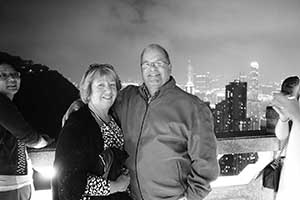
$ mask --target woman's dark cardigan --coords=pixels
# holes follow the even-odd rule
[[[84,106],[79,110],[72,113],[60,133],[57,144],[54,165],[56,171],[56,175],[52,182],[53,196],[53,200],[77,200],[81,199],[83,193],[84,193],[87,182],[88,172],[100,176],[103,174],[103,166],[99,156],[103,150],[104,146],[104,143],[99,126],[89,111],[88,106]]]

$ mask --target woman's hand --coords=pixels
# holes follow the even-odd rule
[[[113,194],[113,193],[126,191],[127,188],[130,182],[130,178],[129,174],[123,174],[119,176],[116,181],[111,181],[110,184],[110,193]]]
[[[284,115],[285,116],[293,120],[300,120],[300,109],[299,102],[295,99],[297,98],[292,98],[279,93],[279,94],[274,95],[273,103],[277,108],[281,108],[280,109]]]
[[[283,122],[288,122],[289,118],[285,115],[282,109],[282,108],[279,107],[275,105],[272,106],[274,110],[278,113],[280,121]]]

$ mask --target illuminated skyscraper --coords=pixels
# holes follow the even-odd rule
[[[230,82],[229,85],[226,85],[226,91],[227,111],[225,117],[225,131],[231,132],[234,131],[238,131],[247,130],[247,118],[246,114],[247,96],[247,82],[233,81],[235,82]]]
[[[256,61],[250,63],[250,70],[248,78],[248,99],[251,100],[257,100],[258,98],[258,92],[259,86],[258,82],[259,76],[259,66],[258,62],[254,62]]]
[[[225,126],[226,125],[225,116],[227,112],[227,101],[225,100],[220,101],[222,102],[217,103],[215,109],[213,111],[214,118],[214,122],[215,132],[217,133],[224,132]]]
[[[260,114],[260,107],[258,98],[259,86],[259,66],[258,62],[254,61],[250,63],[250,72],[248,78],[248,92],[247,111],[247,115],[251,120],[250,130],[258,130],[260,126],[259,124]]]
[[[185,86],[185,91],[189,93],[194,95],[195,93],[195,86],[193,82],[193,69],[191,64],[191,60],[188,60],[188,72],[187,76],[188,80]]]
[[[205,93],[211,89],[210,84],[211,84],[211,80],[212,80],[211,76],[209,72],[204,73],[206,74],[197,74],[195,79],[196,87],[196,88],[199,92],[200,93]]]
[[[226,86],[225,93],[225,100],[222,101],[216,104],[216,109],[213,110],[214,117],[215,121],[215,129],[216,133],[221,132],[229,132],[244,131],[248,130],[249,123],[249,119],[246,115],[247,109],[246,110],[247,100],[247,82],[242,82],[238,80],[234,80],[236,81],[231,82]]]

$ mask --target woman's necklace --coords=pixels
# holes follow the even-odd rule
[[[124,143],[124,138],[122,136],[118,136],[118,134],[114,128],[112,127],[115,122],[114,122],[113,118],[109,115],[108,114],[108,119],[109,120],[105,121],[94,111],[92,104],[91,106],[91,108],[89,104],[89,108],[93,116],[95,117],[96,121],[100,127],[102,126],[101,123],[105,125],[104,126],[108,128],[108,129],[111,133],[111,136],[113,136],[119,145],[120,143],[121,147]],[[122,146],[121,148],[123,148]]]
[[[89,108],[98,120],[103,122],[103,123],[107,124],[111,121],[111,117],[107,114],[106,116],[105,114],[101,115],[97,112],[96,113],[97,109],[92,105],[94,104],[89,104],[88,108],[89,106]]]

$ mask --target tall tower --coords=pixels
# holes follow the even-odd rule
[[[193,82],[193,69],[191,64],[191,60],[189,58],[188,63],[188,72],[187,76],[188,80],[185,86],[185,91],[189,93],[194,95],[195,93],[195,86]]]
[[[250,70],[248,78],[248,92],[247,111],[247,115],[250,119],[251,121],[250,130],[258,130],[260,126],[259,124],[260,112],[259,108],[260,104],[258,99],[259,83],[259,66],[258,62],[254,61],[250,63]]]
[[[250,72],[248,78],[248,99],[251,100],[257,100],[258,98],[258,91],[259,87],[258,83],[259,75],[259,66],[258,62],[254,61],[250,63]]]

